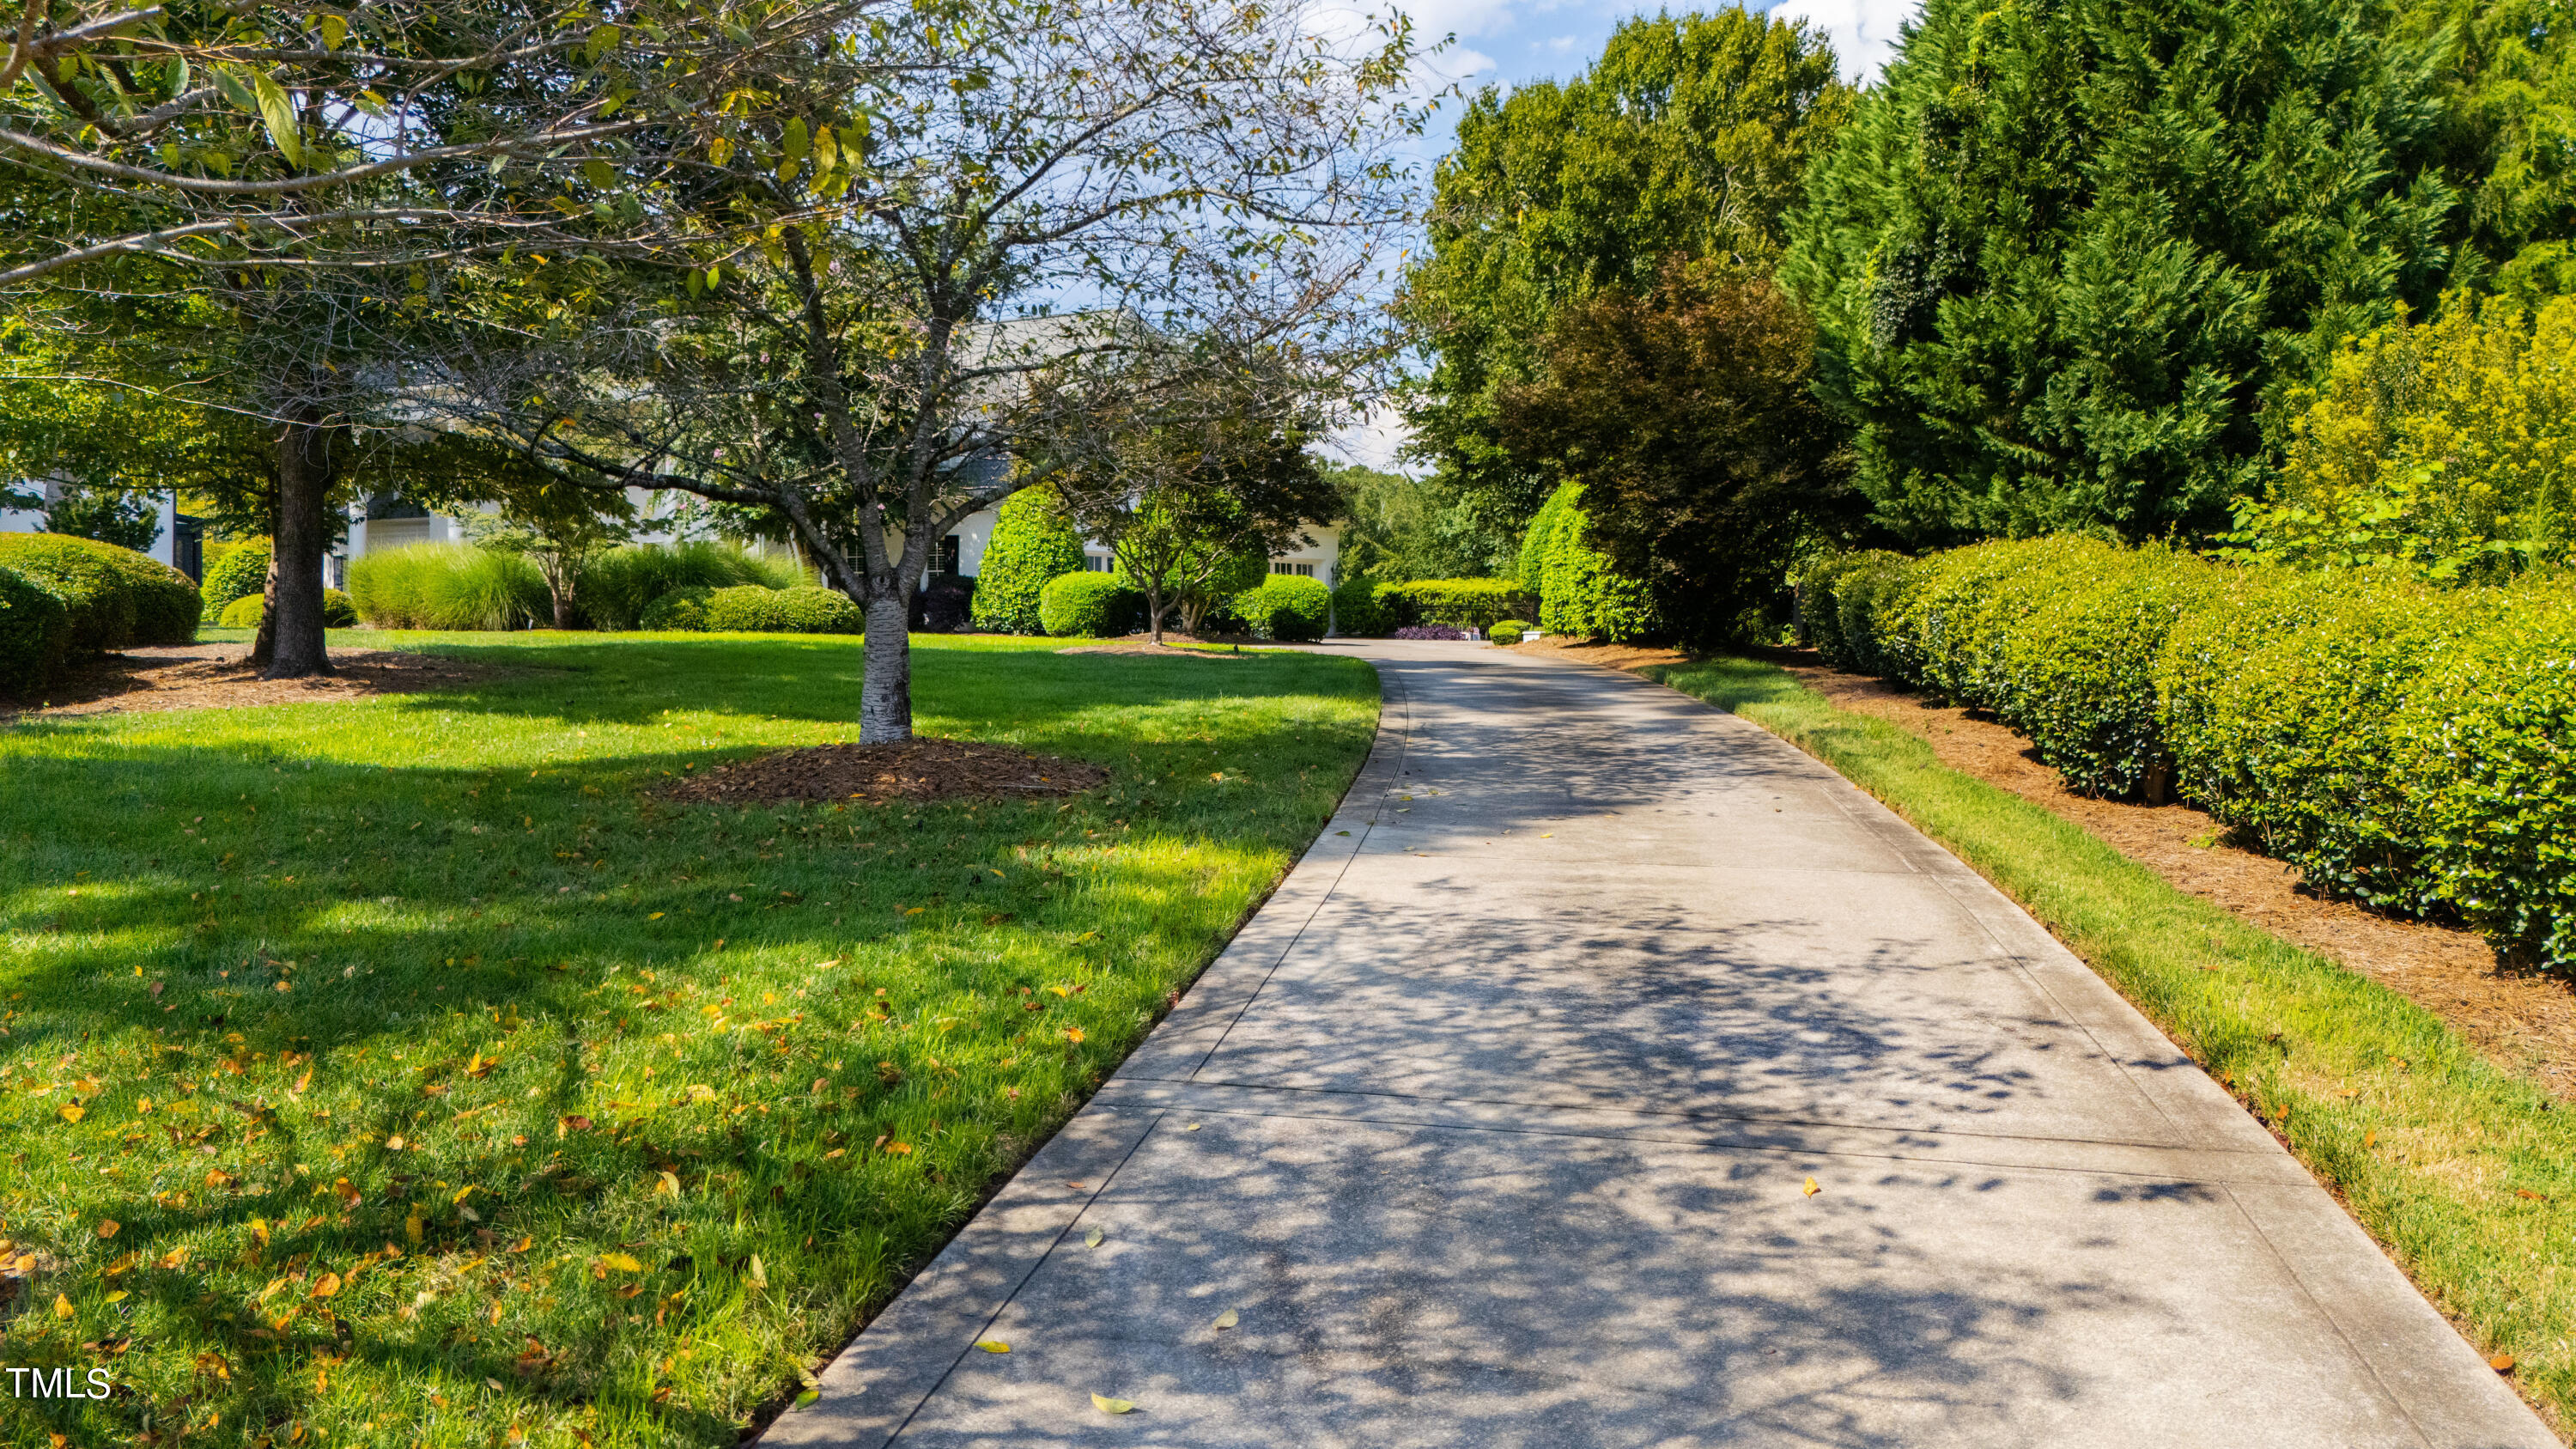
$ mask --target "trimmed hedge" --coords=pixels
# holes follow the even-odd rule
[[[1528,523],[1516,562],[1515,575],[1523,595],[1537,597],[1543,593],[1546,564],[1557,527],[1579,488],[1574,483],[1565,483],[1555,489]]]
[[[1412,581],[1385,586],[1396,607],[1402,624],[1446,624],[1483,631],[1500,619],[1528,612],[1529,595],[1515,578],[1470,578]]]
[[[1051,491],[1032,487],[1008,497],[997,509],[996,520],[976,576],[970,619],[980,629],[1021,634],[1041,634],[1040,593],[1050,580],[1083,570],[1083,546],[1080,536],[1058,516]]]
[[[1996,713],[2083,793],[2156,796],[2165,784],[2300,871],[2314,889],[2404,913],[2455,914],[2485,934],[2506,958],[2563,969],[2576,968],[2576,715],[2576,588],[2563,581],[2444,591],[2390,570],[2315,572],[2226,566],[2166,551],[2066,538],[1988,543],[1912,561],[1862,555],[1812,566],[1800,580],[1800,615],[1810,638],[1834,662]]]
[[[647,626],[674,629],[696,628],[711,632],[750,632],[860,634],[864,628],[864,614],[858,605],[837,591],[813,586],[773,589],[758,585],[740,585],[709,590],[684,590],[693,602],[681,615],[695,615],[698,624],[668,623]],[[646,611],[649,622],[659,604]]]
[[[1267,640],[1302,642],[1323,638],[1331,616],[1332,593],[1316,578],[1294,575],[1273,575],[1259,586],[1234,595],[1230,610],[1254,636]]]
[[[76,536],[45,533],[0,533],[0,563],[60,598],[69,613],[71,649],[110,650],[134,646],[192,643],[203,611],[200,591],[184,574],[129,549]]]
[[[1643,582],[1619,573],[1607,557],[1589,545],[1589,517],[1581,508],[1582,485],[1570,484],[1549,502],[1559,510],[1548,539],[1541,581],[1539,619],[1544,630],[1573,637],[1622,642],[1643,637],[1660,627],[1652,600]]]
[[[1085,572],[1060,575],[1041,589],[1040,608],[1042,628],[1051,636],[1115,637],[1134,632],[1144,624],[1145,601],[1143,593],[1110,574]]]
[[[11,568],[0,566],[0,695],[25,695],[44,685],[59,666],[72,638],[70,612],[60,598],[46,587]]]
[[[1489,641],[1499,644],[1516,644],[1523,641],[1523,636],[1534,626],[1525,621],[1517,619],[1507,619],[1498,621],[1486,631]]]
[[[257,629],[264,620],[264,598],[257,593],[234,600],[216,620],[221,627]],[[345,628],[359,624],[359,617],[350,595],[340,590],[325,588],[324,595],[326,627]]]
[[[223,545],[207,545],[206,552],[212,556],[204,568],[202,590],[205,614],[216,617],[242,596],[264,595],[271,554],[271,542],[264,538]]]
[[[1343,580],[1331,592],[1334,631],[1347,636],[1384,636],[1399,626],[1397,603],[1391,592],[1396,586],[1356,577]]]

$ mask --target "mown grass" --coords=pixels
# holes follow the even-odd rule
[[[334,641],[435,649],[510,671],[450,692],[340,704],[31,720],[0,732],[0,1226],[11,1264],[0,1364],[110,1372],[107,1400],[11,1400],[0,1440],[13,1445],[602,1445],[722,1444],[864,1320],[1133,1045],[1317,831],[1364,757],[1377,717],[1374,677],[1354,660],[1278,653],[1224,662],[1054,654],[1051,641],[923,638],[916,666],[921,728],[1098,761],[1113,782],[1076,802],[724,809],[658,800],[668,779],[770,748],[852,738],[859,642],[815,637],[366,635]]]
[[[2393,992],[2182,892],[2078,826],[2033,803],[1943,766],[1928,743],[1886,722],[1839,710],[1769,663],[1724,659],[1645,670],[1651,677],[1751,720],[1808,750],[1943,843],[2020,902],[2254,1109],[2320,1177],[2340,1191],[2359,1219],[2488,1354],[2510,1354],[2524,1389],[2563,1425],[2576,1420],[2576,1179],[2576,1116],[2530,1080],[2499,1068],[2435,1017]]]

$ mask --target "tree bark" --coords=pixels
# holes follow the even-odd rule
[[[1147,587],[1149,615],[1149,631],[1151,644],[1159,647],[1163,641],[1163,614],[1162,593],[1159,584],[1149,579]]]
[[[330,440],[325,429],[303,420],[286,423],[279,432],[277,486],[268,592],[254,662],[265,665],[263,678],[284,679],[334,674],[325,646],[325,606],[322,568],[329,541],[327,503],[331,477]]]
[[[862,744],[905,741],[913,738],[908,627],[909,590],[900,588],[880,593],[865,605],[866,623],[860,723]]]

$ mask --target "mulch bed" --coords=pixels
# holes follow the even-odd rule
[[[871,745],[842,743],[786,750],[709,771],[669,790],[668,798],[694,802],[740,804],[804,801],[922,802],[962,798],[986,799],[1060,797],[1105,784],[1108,772],[1096,766],[992,744],[918,736],[905,742]]]
[[[2557,1096],[2576,1101],[2576,991],[2563,979],[2501,970],[2488,943],[2473,932],[2377,914],[2350,902],[2325,899],[2305,889],[2296,868],[2233,843],[2227,828],[2193,807],[2095,799],[2068,792],[2059,773],[2033,757],[2028,742],[1998,722],[1899,690],[1884,681],[1827,668],[1806,651],[1772,651],[1765,655],[1841,709],[1884,719],[1926,740],[1946,766],[2021,796],[2080,826],[2180,889],[2391,988],[2448,1023],[2493,1060],[2531,1074]],[[1552,640],[1516,646],[1620,668],[1685,661],[1684,655],[1648,646],[1565,646]]]
[[[134,648],[87,661],[15,708],[0,702],[0,719],[119,712],[151,712],[345,700],[428,691],[498,677],[516,672],[447,658],[383,650],[334,650],[331,655],[336,675],[275,681],[261,679],[239,643]]]

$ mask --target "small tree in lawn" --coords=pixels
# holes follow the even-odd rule
[[[623,492],[592,491],[532,470],[513,469],[509,483],[491,490],[497,497],[497,513],[469,512],[463,520],[469,537],[480,547],[523,556],[538,570],[549,591],[554,628],[575,628],[578,580],[586,565],[597,556],[628,541],[634,533],[635,510]]]
[[[699,226],[660,281],[635,273],[620,312],[597,308],[580,333],[531,349],[532,325],[495,328],[505,342],[458,371],[457,407],[566,473],[765,508],[867,617],[859,738],[870,743],[911,737],[909,604],[943,537],[968,515],[1056,475],[1102,406],[1127,416],[1192,412],[1188,391],[1247,356],[1265,356],[1344,403],[1369,393],[1394,351],[1394,326],[1381,307],[1411,206],[1409,176],[1390,159],[1423,115],[1406,97],[1411,32],[1399,19],[1362,42],[1320,40],[1301,10],[1152,1],[942,0],[853,39],[864,74],[847,84],[782,84],[759,117],[719,116],[718,135],[670,156],[659,203]],[[1148,370],[1105,365],[1147,354],[1183,363]],[[1224,338],[1223,347],[1174,348],[1175,336]]]

